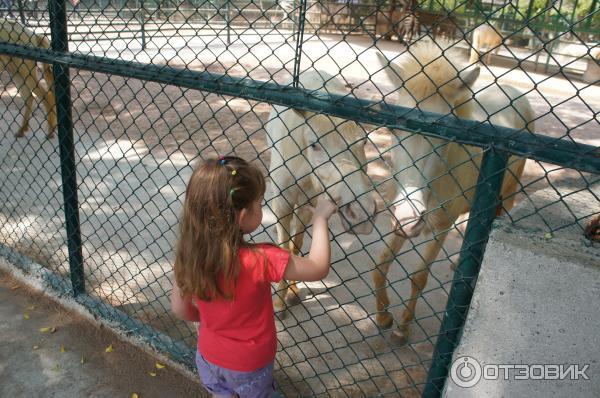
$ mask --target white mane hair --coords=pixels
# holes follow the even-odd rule
[[[412,46],[392,61],[388,61],[381,53],[377,53],[383,65],[389,64],[389,68],[385,69],[389,80],[393,82],[398,90],[385,98],[387,102],[404,105],[410,107],[418,106],[420,102],[438,93],[451,103],[455,103],[458,85],[462,86],[460,78],[464,76],[465,68],[467,64],[465,59],[454,50],[446,43],[436,43],[427,41]],[[469,97],[464,97],[460,102],[466,101]],[[469,80],[466,84],[472,84]]]

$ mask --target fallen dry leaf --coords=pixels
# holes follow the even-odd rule
[[[589,221],[589,223],[586,227],[584,232],[584,236],[588,239],[592,241],[600,242],[600,215],[599,215]]]
[[[549,232],[544,234],[544,238],[547,240],[549,240],[553,238],[553,234]]]
[[[148,374],[152,377],[156,377],[156,373],[152,372],[148,372]]]
[[[82,364],[86,363],[85,362],[84,356],[81,356],[81,358],[80,363]]]
[[[137,393],[132,393],[131,398],[139,398],[139,397]]]
[[[33,351],[34,349],[34,351],[40,348],[39,347],[38,345],[34,345],[32,348]]]
[[[165,365],[162,364],[157,362],[155,365],[155,366],[157,369],[161,369],[165,368]]]
[[[23,317],[26,321],[27,320],[30,318],[29,314],[24,314]]]
[[[44,327],[39,329],[39,331],[42,333],[52,333],[56,332],[56,328],[54,327]]]
[[[113,352],[113,348],[111,343],[107,348],[106,346],[105,352],[109,353]]]
[[[31,305],[27,307],[27,310],[31,311],[35,309],[36,308],[35,305]]]
[[[60,347],[60,352],[63,353],[65,352],[65,348],[62,344]]]

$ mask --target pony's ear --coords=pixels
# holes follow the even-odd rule
[[[402,73],[402,69],[398,65],[393,62],[388,60],[385,55],[380,52],[381,51],[376,51],[376,55],[386,74],[390,82],[397,82],[401,80]]]
[[[476,65],[476,67],[463,71],[459,73],[459,78],[460,80],[458,89],[462,89],[467,87],[471,88],[480,75],[480,67]]]

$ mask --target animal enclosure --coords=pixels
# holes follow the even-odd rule
[[[472,283],[494,215],[530,199],[534,191],[552,186],[557,194],[553,206],[571,207],[571,194],[582,191],[594,202],[599,197],[600,85],[581,81],[585,63],[599,61],[591,56],[600,36],[594,29],[600,10],[596,2],[527,8],[485,3],[419,3],[420,9],[450,16],[457,26],[453,34],[439,34],[423,25],[402,43],[393,31],[389,41],[375,29],[380,14],[388,15],[390,4],[342,2],[184,2],[82,2],[74,6],[58,1],[37,4],[35,16],[25,7],[16,19],[30,31],[52,41],[51,49],[0,41],[0,59],[19,65],[32,59],[53,68],[59,138],[48,139],[48,111],[36,104],[26,137],[16,138],[26,110],[19,79],[2,67],[0,96],[0,252],[26,271],[31,260],[45,267],[47,284],[61,292],[71,294],[92,312],[182,363],[193,367],[194,325],[176,321],[168,310],[178,218],[188,177],[199,159],[228,154],[240,155],[261,167],[270,182],[262,229],[250,239],[277,242],[284,217],[301,212],[301,206],[318,194],[305,189],[303,179],[317,179],[327,191],[342,190],[340,208],[351,205],[367,225],[360,234],[349,233],[350,212],[333,218],[332,271],[324,281],[299,284],[276,313],[279,347],[276,362],[276,381],[285,396],[438,396],[456,337],[452,324],[464,318],[464,296],[457,296],[458,287]],[[498,55],[486,48],[477,64],[469,64],[471,34],[478,25],[501,18],[502,45]],[[548,236],[566,226],[579,225],[583,232],[593,213],[558,221],[545,216],[549,208],[536,208],[548,229],[536,232]],[[277,145],[290,138],[298,149],[293,156],[309,163],[307,169],[294,168],[287,161],[270,170],[272,158],[282,155]],[[281,173],[293,175],[291,186],[301,190],[287,214],[276,211],[276,201],[291,202],[291,197],[281,186]],[[310,242],[310,226],[298,221],[290,234],[304,234],[303,246],[293,248],[305,254]],[[305,121],[290,123],[284,117],[287,107],[302,112]],[[553,37],[535,26],[544,20],[556,21]],[[555,47],[575,46],[569,58],[556,56]],[[503,173],[515,186],[499,197]],[[530,36],[544,44],[521,46],[512,43]],[[44,88],[48,85],[33,67],[26,69]],[[283,291],[274,286],[274,300],[283,299]],[[282,122],[274,132],[269,125],[274,118]],[[548,65],[531,63],[535,58],[548,59]],[[323,163],[329,167],[327,176],[318,169]]]

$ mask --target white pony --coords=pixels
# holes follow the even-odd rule
[[[497,54],[502,43],[503,39],[498,29],[491,25],[487,24],[484,24],[477,27],[473,32],[471,53],[469,63],[473,63],[481,61],[481,55],[485,50],[489,51],[485,58],[485,63],[489,64],[492,53]]]
[[[365,172],[366,162],[364,147],[367,138],[365,132],[355,122],[280,106],[273,106],[266,128],[271,157],[269,172],[272,182],[272,198],[271,207],[278,221],[276,226],[279,244],[287,246],[296,255],[302,247],[305,229],[311,218],[311,213],[307,205],[324,191],[337,203],[342,223],[347,230],[356,234],[369,234],[373,228],[372,219],[376,213],[376,204],[370,181]],[[300,85],[309,90],[325,90],[330,93],[344,94],[345,86],[340,79],[321,71],[311,70],[300,75]],[[298,299],[296,285],[291,283],[292,292],[288,292],[288,282],[282,281],[279,286],[278,296],[274,301],[275,310],[286,309],[285,298],[290,304]]]
[[[426,232],[434,235],[422,251],[421,261],[416,272],[410,275],[412,287],[410,297],[406,302],[399,326],[392,334],[392,342],[402,345],[406,343],[408,336],[408,327],[414,316],[417,299],[427,282],[430,264],[435,260],[449,231],[461,214],[469,212],[474,195],[482,153],[481,149],[401,131],[393,131],[401,144],[392,151],[392,161],[395,176],[398,182],[398,191],[392,209],[395,218],[394,233],[386,239],[388,249],[383,253],[373,275],[376,292],[377,311],[376,322],[382,328],[390,328],[394,319],[388,311],[389,299],[385,289],[386,275],[395,256],[406,240]],[[490,122],[494,124],[512,128],[534,130],[534,113],[527,99],[517,90],[507,85],[493,85],[472,95],[471,88],[481,72],[478,67],[466,70],[445,58],[446,54],[435,43],[413,46],[399,58],[399,64],[390,63],[382,54],[378,54],[389,78],[400,89],[386,98],[388,102],[442,114],[454,113],[459,118]],[[525,159],[510,157],[502,188],[503,203],[499,208],[508,211],[513,205],[515,192],[525,164]]]

